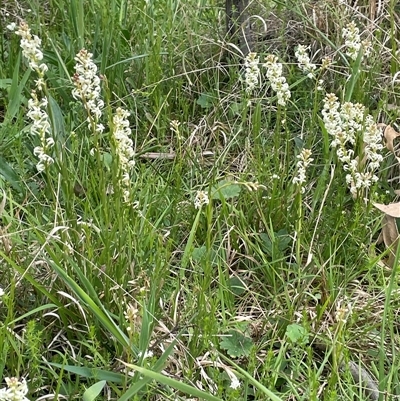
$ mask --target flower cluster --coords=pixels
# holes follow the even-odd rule
[[[259,64],[259,58],[256,53],[252,52],[246,56],[244,66],[245,64],[245,78],[246,92],[251,93],[259,84],[259,80],[260,72],[258,64]]]
[[[365,116],[365,107],[359,103],[355,104],[347,102],[341,106],[335,94],[328,94],[324,100],[324,107],[322,111],[324,124],[328,134],[332,136],[331,146],[336,149],[337,157],[343,164],[343,169],[349,173],[346,176],[346,181],[349,186],[352,194],[356,195],[359,190],[363,189],[367,190],[379,178],[373,173],[379,167],[383,159],[382,155],[379,153],[382,147],[380,131],[370,115]],[[354,157],[354,149],[357,144],[357,137],[360,135],[364,145],[364,159],[360,162],[358,157]]]
[[[170,127],[171,131],[175,133],[175,134],[179,134],[179,128],[181,124],[178,120],[171,120],[170,123]]]
[[[231,382],[230,387],[231,388],[234,390],[239,389],[241,385],[241,384],[238,378],[233,374],[231,378]]]
[[[138,356],[138,358],[142,358],[143,356],[143,360],[148,358],[152,358],[154,355],[153,351],[149,350],[147,350],[143,353],[142,351],[139,351]]]
[[[31,34],[28,24],[23,21],[19,24],[19,29],[15,33],[21,37],[20,46],[22,48],[22,52],[23,56],[27,59],[30,68],[38,73],[39,79],[43,78],[44,74],[48,69],[47,65],[44,63],[42,63],[43,57],[43,53],[41,50],[41,39],[37,36]],[[15,25],[10,24],[8,29],[14,28],[15,30]]]
[[[84,49],[82,49],[75,57],[76,64],[75,67],[75,73],[73,79],[75,88],[72,92],[73,98],[82,100],[85,108],[89,114],[87,120],[90,129],[94,129],[96,133],[102,133],[105,127],[99,121],[102,115],[102,108],[104,107],[104,103],[100,96],[100,79],[97,73],[97,67],[92,60],[93,54]]]
[[[196,209],[200,209],[203,205],[208,205],[209,203],[209,198],[207,193],[203,191],[197,191],[196,197],[195,197],[194,201],[194,205]]]
[[[352,60],[356,60],[358,56],[360,50],[362,47],[364,52],[363,56],[367,57],[371,54],[372,47],[370,42],[366,40],[362,42],[359,33],[359,29],[354,22],[351,22],[343,28],[342,32],[342,36],[345,40],[346,55],[348,55]]]
[[[368,163],[368,167],[371,171],[376,170],[379,168],[383,160],[383,156],[379,152],[385,147],[382,143],[382,135],[380,129],[374,121],[371,115],[367,115],[364,124],[364,131],[363,140],[365,145],[364,152],[366,159]]]
[[[32,120],[32,124],[30,129],[31,133],[39,137],[41,145],[34,148],[34,154],[38,157],[39,161],[36,166],[39,172],[43,171],[47,167],[54,162],[53,158],[49,154],[51,149],[54,145],[54,139],[50,136],[51,132],[49,118],[46,110],[48,102],[46,96],[39,100],[36,91],[32,91],[31,98],[28,102],[28,106],[29,110],[27,116]]]
[[[4,388],[0,389],[0,401],[30,401],[25,396],[28,392],[28,388],[25,379],[21,381],[14,377],[10,378],[6,377],[5,380],[8,388]]]
[[[130,195],[129,189],[130,185],[130,170],[135,166],[133,143],[130,137],[131,133],[128,118],[130,113],[119,107],[113,117],[113,137],[115,141],[116,151],[119,161],[120,172],[122,176],[121,183],[125,187],[124,196],[124,201],[128,202]]]
[[[347,303],[346,304],[346,300],[340,299],[337,303],[337,305],[335,313],[335,318],[336,322],[342,325],[345,325],[352,314],[352,306],[349,302]]]
[[[128,324],[127,330],[128,332],[132,331],[135,326],[135,322],[137,319],[139,315],[139,310],[130,303],[128,305],[127,303],[127,308],[124,312],[124,316],[126,321]]]
[[[281,63],[278,63],[278,58],[273,55],[268,55],[263,66],[267,69],[267,77],[271,84],[272,89],[277,93],[278,104],[284,107],[291,96],[289,86],[286,81],[285,77],[282,76],[282,72],[283,68]]]
[[[37,88],[31,92],[31,97],[28,102],[28,111],[27,115],[32,122],[30,132],[34,135],[38,136],[40,140],[40,145],[34,148],[34,155],[38,157],[39,161],[36,166],[39,172],[43,171],[47,167],[55,161],[50,155],[51,149],[54,145],[54,140],[51,135],[51,129],[50,120],[47,112],[48,100],[45,95],[40,99],[38,98],[37,91],[43,91],[43,87],[45,86],[44,75],[48,68],[46,64],[42,62],[43,58],[43,53],[40,47],[42,42],[39,37],[31,34],[29,26],[25,22],[21,22],[16,34],[21,37],[20,45],[22,49],[22,54],[28,61],[28,66],[38,74],[38,78],[35,82]],[[8,27],[16,29],[13,25]]]
[[[314,76],[314,72],[316,69],[316,65],[312,63],[311,64],[310,58],[307,52],[307,47],[303,45],[299,45],[296,50],[295,53],[295,57],[297,58],[298,62],[298,66],[301,70],[305,72],[309,78],[313,78]]]
[[[15,31],[15,30],[17,26],[15,22],[13,22],[9,24],[6,26],[7,29],[11,31]]]
[[[328,56],[324,56],[321,61],[321,69],[324,70],[329,68],[333,63],[333,62],[332,58]]]
[[[305,189],[303,185],[306,181],[306,170],[313,160],[313,158],[311,158],[311,150],[309,149],[303,149],[299,155],[296,157],[299,159],[297,163],[297,176],[293,178],[293,184],[302,186],[301,187],[301,192],[304,193]]]

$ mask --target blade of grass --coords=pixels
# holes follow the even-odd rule
[[[360,76],[361,72],[361,62],[363,58],[363,50],[362,47],[359,51],[357,58],[352,67],[350,80],[348,81],[348,85],[346,85],[346,89],[344,99],[345,102],[349,102],[352,98],[355,86]]]
[[[130,343],[129,339],[111,317],[109,313],[101,303],[93,287],[76,264],[72,260],[70,261],[73,266],[74,270],[85,285],[85,289],[78,285],[68,274],[63,267],[59,266],[56,262],[57,258],[56,254],[48,247],[48,252],[52,257],[49,263],[53,269],[73,292],[83,304],[85,306],[91,311],[96,318],[117,340],[122,346],[131,348],[137,355],[138,349]]]
[[[165,376],[161,374],[148,369],[143,368],[139,366],[125,363],[122,360],[121,362],[129,368],[137,371],[143,375],[155,380],[164,385],[172,387],[180,391],[193,396],[198,397],[207,401],[223,401],[223,400],[187,384],[171,378]],[[127,398],[126,394],[120,397],[118,401],[128,401],[130,398],[130,394]]]
[[[228,362],[242,375],[252,384],[273,401],[282,401],[282,399],[275,395],[272,391],[268,389],[260,383],[251,375],[239,366],[224,355],[220,353],[219,354],[222,359],[223,359]]]

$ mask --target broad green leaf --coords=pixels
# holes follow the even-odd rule
[[[240,185],[239,185],[234,182],[226,180],[222,180],[216,184],[212,189],[211,194],[212,192],[212,199],[227,200],[229,199],[238,197],[241,191],[241,189]]]
[[[48,108],[51,118],[52,122],[53,134],[53,138],[61,144],[63,143],[65,136],[65,128],[64,117],[59,105],[56,101],[52,96],[48,96],[49,101]]]
[[[201,261],[201,259],[205,256],[206,252],[206,246],[202,246],[200,247],[194,248],[192,253],[192,257],[193,261],[197,262]]]
[[[259,235],[262,242],[262,250],[270,256],[275,256],[276,252],[282,253],[288,249],[290,245],[291,241],[291,237],[289,235],[286,230],[280,230],[275,233],[260,233]]]
[[[111,171],[112,165],[112,157],[111,153],[107,152],[103,152],[100,156],[100,158],[103,163],[105,168],[109,171]]]
[[[106,383],[105,379],[96,383],[87,389],[84,393],[82,399],[83,397],[83,401],[94,401],[103,389]]]
[[[0,257],[5,261],[16,271],[21,275],[23,275],[25,280],[27,281],[35,288],[44,295],[51,301],[59,307],[57,308],[62,308],[63,306],[59,301],[56,296],[51,293],[47,288],[36,279],[28,272],[27,272],[25,268],[20,266],[19,264],[15,262],[14,258],[11,258],[3,252],[2,252],[0,248]],[[62,311],[68,313],[68,310]]]
[[[239,296],[243,294],[246,290],[246,287],[244,283],[239,277],[235,276],[233,276],[228,281],[230,288],[235,295]]]

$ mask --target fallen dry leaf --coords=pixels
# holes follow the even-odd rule
[[[396,138],[400,137],[400,133],[394,130],[394,128],[389,125],[382,124],[378,124],[379,127],[385,127],[383,134],[385,141],[386,146],[388,150],[390,150],[396,157],[397,158],[395,146],[394,142]]]
[[[392,203],[387,205],[378,203],[373,203],[373,206],[381,211],[386,214],[383,219],[383,224],[381,233],[378,239],[377,243],[384,242],[385,246],[389,251],[389,255],[388,259],[386,263],[390,268],[394,267],[395,260],[398,244],[399,246],[399,233],[396,221],[396,218],[400,218],[400,202],[396,203]]]
[[[394,267],[395,258],[398,244],[399,242],[399,234],[395,218],[386,214],[383,220],[384,224],[382,228],[383,240],[387,249],[391,250],[390,251],[387,263],[390,268]]]
[[[385,214],[394,218],[400,218],[400,202],[396,202],[398,203],[392,203],[387,205],[378,203],[373,203],[373,207],[374,206]]]
[[[2,190],[3,197],[1,202],[0,205],[0,217],[1,217],[4,211],[5,206],[6,202],[6,194],[4,190]]]

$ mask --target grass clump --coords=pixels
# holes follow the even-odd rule
[[[3,382],[0,399],[169,400],[283,400],[390,399],[400,395],[397,328],[399,251],[398,242],[398,154],[396,129],[398,50],[394,2],[377,9],[332,2],[320,2],[300,8],[290,2],[253,3],[255,26],[260,32],[254,51],[245,56],[222,34],[223,9],[214,2],[192,1],[60,1],[4,3],[0,85],[2,91],[0,137],[0,270],[1,278],[0,371]],[[287,20],[304,27],[304,32],[284,31]],[[262,27],[275,20],[276,29],[262,35]],[[282,41],[273,32],[288,33]]]

